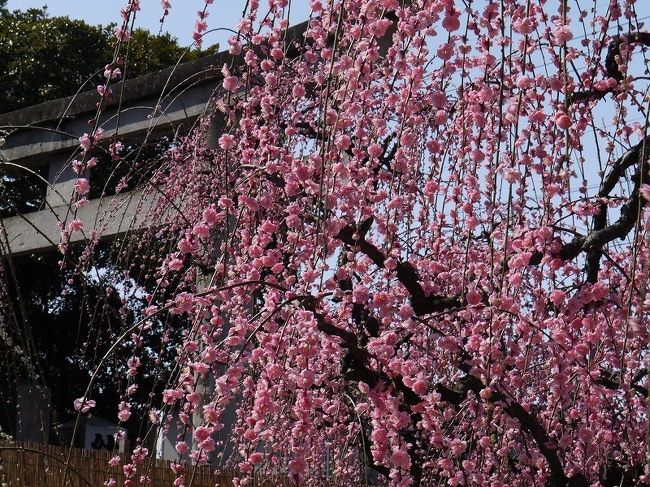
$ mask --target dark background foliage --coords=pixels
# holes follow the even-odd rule
[[[10,11],[4,7],[6,1],[0,3],[0,114],[53,99],[72,95],[82,86],[87,90],[93,89],[102,79],[103,67],[113,59],[115,25],[95,26],[65,17],[49,17],[46,8]],[[129,48],[125,75],[131,78],[175,64],[181,58],[186,61],[216,51],[217,45],[202,51],[194,50],[189,51],[178,45],[177,40],[169,34],[155,35],[144,29],[135,29]]]

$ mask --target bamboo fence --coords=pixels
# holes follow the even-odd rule
[[[122,470],[122,465],[128,462],[128,456],[122,455],[121,465],[117,467],[109,467],[108,462],[113,455],[107,451],[87,450],[24,442],[16,442],[7,444],[0,444],[0,487],[103,487],[105,481],[113,477],[117,482],[117,487],[123,487],[126,477]],[[151,487],[173,486],[176,475],[171,468],[171,461],[155,459],[146,459],[139,467],[133,479],[133,486],[144,485]],[[232,487],[233,473],[215,471],[214,467],[187,465],[185,467],[185,486],[189,487],[192,478],[191,487]],[[290,486],[287,478],[283,476],[272,478],[267,477],[255,479],[254,486]],[[142,475],[149,476],[150,483],[139,483]],[[69,463],[67,460],[70,451]]]

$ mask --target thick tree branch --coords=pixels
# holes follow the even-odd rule
[[[508,415],[518,421],[524,431],[531,435],[539,450],[546,460],[551,473],[550,484],[555,487],[584,487],[588,485],[585,478],[581,474],[568,478],[563,469],[557,450],[548,434],[536,417],[525,409],[518,403],[500,392],[494,391],[489,399],[490,402],[500,404]],[[441,384],[436,385],[436,390],[444,401],[457,406],[466,400],[468,391],[472,391],[478,396],[485,386],[479,378],[469,374],[469,367],[465,364],[461,364],[460,368],[468,374],[461,379],[453,389]]]
[[[601,200],[598,204],[598,212],[594,215],[592,229],[587,236],[578,235],[570,242],[563,244],[559,252],[553,256],[565,260],[570,260],[585,252],[586,256],[586,262],[587,282],[595,283],[597,281],[603,249],[608,243],[616,239],[623,239],[634,229],[639,212],[646,203],[640,194],[641,174],[648,171],[648,159],[650,155],[650,137],[646,137],[617,160],[602,184],[597,196]],[[632,193],[621,208],[619,220],[607,225],[607,211],[608,207],[604,199],[608,198],[627,170],[637,164],[637,169],[632,177],[634,186]],[[538,251],[532,254],[529,265],[539,265],[542,261],[544,254]]]
[[[328,335],[337,337],[341,339],[341,345],[345,351],[344,362],[344,375],[348,380],[365,383],[371,388],[375,388],[379,383],[393,384],[398,392],[402,393],[407,405],[412,406],[420,402],[419,397],[399,379],[392,380],[384,374],[373,370],[369,367],[370,355],[365,349],[360,347],[355,334],[331,324],[322,313],[318,311],[318,299],[306,297],[300,301],[304,308],[312,312],[317,321],[317,326],[320,331]],[[422,463],[414,453],[412,457],[411,474],[418,485],[423,473],[421,463]],[[416,440],[412,433],[405,430],[401,432],[405,440],[412,444],[412,449],[416,449]],[[420,414],[411,412],[411,420],[414,427],[421,418]]]
[[[411,304],[416,315],[420,316],[453,308],[459,308],[463,306],[462,298],[457,296],[445,296],[427,295],[419,282],[420,278],[416,270],[411,263],[399,261],[396,266],[396,276],[400,283],[406,288],[410,295]],[[386,258],[378,248],[365,239],[365,232],[361,231],[363,227],[373,223],[371,218],[361,223],[359,231],[351,225],[347,225],[338,233],[337,238],[351,247],[356,248],[370,258],[377,267],[384,268]]]
[[[624,43],[629,44],[642,44],[646,46],[650,46],[650,32],[634,32],[629,34],[614,37],[609,46],[605,62],[605,69],[608,77],[616,80],[617,85],[603,89],[594,89],[574,92],[569,99],[569,103],[583,102],[602,99],[609,93],[615,92],[616,88],[625,78],[624,74],[619,69],[618,57],[620,54],[621,47]]]
[[[618,379],[618,375],[606,369],[602,368],[600,370],[600,377],[595,381],[599,384],[611,390],[618,390],[621,386],[621,385]],[[648,389],[638,383],[647,373],[647,369],[642,368],[631,381],[630,386],[633,389],[644,398],[648,396]]]
[[[317,298],[303,298],[302,305],[314,314],[318,328],[323,333],[340,338],[342,347],[346,350],[344,374],[348,380],[361,381],[373,389],[380,383],[392,384],[397,392],[401,394],[413,420],[416,424],[420,417],[419,413],[413,412],[413,407],[420,403],[421,399],[410,387],[406,386],[400,377],[390,378],[381,372],[373,370],[369,367],[370,357],[368,352],[360,347],[356,335],[329,323],[324,315],[317,310]],[[557,451],[545,430],[536,418],[519,404],[499,392],[493,392],[490,402],[502,403],[506,413],[519,421],[523,430],[532,436],[539,450],[547,460],[551,474],[551,485],[559,487],[569,486],[574,487],[587,487],[583,476],[576,476],[569,479],[564,472]],[[486,387],[480,379],[470,374],[470,367],[464,363],[458,367],[467,374],[459,381],[457,388],[452,389],[440,384],[435,387],[444,401],[458,406],[465,400],[469,391],[479,394]],[[422,472],[418,462],[414,458],[412,472],[415,478],[421,478]],[[414,437],[408,440],[416,447]]]

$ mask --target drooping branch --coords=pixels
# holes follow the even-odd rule
[[[417,422],[421,415],[412,409],[421,402],[421,398],[398,377],[390,378],[380,371],[373,370],[369,365],[371,357],[367,350],[361,347],[355,334],[331,324],[318,309],[318,302],[316,298],[304,298],[301,304],[315,315],[319,331],[331,336],[335,336],[341,339],[341,345],[345,350],[345,375],[348,380],[361,381],[373,388],[381,383],[392,384],[397,392],[402,395],[404,403],[409,409],[412,420]],[[494,392],[489,401],[502,404],[506,413],[520,423],[523,430],[532,436],[540,452],[546,458],[551,474],[551,485],[556,486],[586,487],[587,483],[583,476],[579,474],[571,478],[566,477],[557,452],[547,432],[538,420],[515,401],[507,397],[502,392]],[[478,395],[486,387],[480,379],[470,374],[470,367],[465,363],[461,363],[458,368],[466,374],[453,389],[439,383],[435,388],[444,401],[457,406],[466,400],[469,390]],[[414,458],[412,472],[415,478],[420,478],[422,474],[420,464]]]
[[[371,469],[372,469],[388,478],[390,473],[390,469],[383,465],[376,463],[372,455],[371,444],[370,439],[364,428],[363,422],[360,427],[360,434],[362,435],[362,439],[364,454],[366,460]]]

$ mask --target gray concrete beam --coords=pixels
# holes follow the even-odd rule
[[[204,111],[211,97],[219,86],[215,82],[190,87],[173,97],[160,100],[156,97],[142,100],[138,100],[138,104],[124,104],[118,113],[116,108],[110,108],[100,117],[100,125],[104,130],[104,138],[108,138],[117,133],[120,138],[139,138],[148,133],[152,136],[174,133],[179,126],[185,125],[188,130],[191,125]],[[19,129],[9,135],[2,150],[6,160],[29,167],[38,167],[48,160],[48,155],[74,151],[79,145],[79,137],[90,131],[87,118],[81,117],[64,122],[57,131],[53,125],[33,126]]]
[[[157,194],[145,193],[141,190],[135,190],[123,194],[90,200],[88,204],[73,213],[69,206],[61,206],[4,219],[2,223],[8,242],[3,242],[2,253],[9,252],[14,255],[50,250],[56,247],[60,241],[60,222],[68,223],[76,218],[83,223],[83,232],[74,232],[70,239],[71,243],[86,240],[92,230],[98,231],[102,238],[114,237],[145,228],[152,222],[148,217],[157,198]]]
[[[121,99],[122,103],[161,94],[166,95],[180,91],[196,81],[221,78],[221,67],[225,64],[237,64],[242,62],[241,58],[232,56],[227,50],[216,54],[207,56],[122,82],[115,83],[112,88],[115,93],[122,93]],[[0,126],[13,125],[28,125],[39,122],[57,120],[63,117],[72,117],[95,111],[98,95],[93,89],[67,97],[50,101],[4,114],[0,114]],[[307,26],[307,21],[287,29],[285,37],[287,43],[297,42],[302,43]],[[294,55],[294,49],[289,49],[289,56]],[[111,105],[118,105],[117,98]]]

